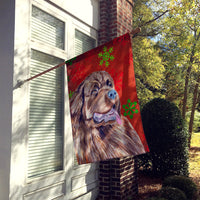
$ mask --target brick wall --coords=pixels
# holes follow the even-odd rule
[[[138,192],[137,175],[137,165],[133,157],[131,156],[129,157],[100,162],[99,179],[100,183],[99,184],[99,195],[98,200],[127,200],[136,197]],[[109,41],[132,30],[132,14],[133,0],[100,0],[100,13],[99,36],[99,45]]]
[[[135,159],[131,156],[129,157],[117,159],[113,159],[108,161],[104,161],[100,162],[99,182],[99,195],[98,200],[126,200],[131,199],[131,200],[137,197],[138,191],[137,167],[137,165]]]
[[[133,1],[131,0],[100,0],[100,11],[99,38],[99,45],[111,40],[118,36],[122,35],[132,30],[132,13]]]

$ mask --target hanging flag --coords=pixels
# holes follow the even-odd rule
[[[145,137],[142,124],[139,105],[137,96],[134,72],[132,51],[130,35],[126,34],[72,59],[66,62],[67,63],[68,85],[70,104],[70,108],[74,146],[75,151],[77,158],[79,164],[88,163],[115,158],[125,157],[125,156],[142,154],[149,151],[149,149]]]

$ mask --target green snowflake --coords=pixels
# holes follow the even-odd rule
[[[70,65],[72,65],[73,61],[76,60],[76,57],[75,57],[71,59],[64,62],[69,66]]]
[[[127,101],[127,104],[123,105],[122,107],[125,109],[124,116],[128,116],[132,119],[134,114],[137,114],[139,112],[138,109],[136,109],[137,102],[135,101],[136,102],[131,102],[131,101],[129,98]]]
[[[71,98],[74,92],[75,91],[71,91],[70,89],[69,94],[69,100]],[[67,79],[69,83],[70,79],[69,75],[68,74]]]
[[[109,64],[109,60],[112,61],[114,60],[114,56],[110,54],[113,52],[113,47],[111,47],[108,49],[105,45],[103,48],[103,52],[100,52],[98,55],[99,59],[100,57],[101,59],[99,63],[100,66],[102,66],[105,61],[105,66],[108,67],[110,63]]]
[[[69,100],[71,98],[74,92],[73,91],[69,91]]]

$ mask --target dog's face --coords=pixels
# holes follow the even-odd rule
[[[106,71],[99,71],[91,74],[81,83],[72,96],[70,100],[71,109],[72,129],[75,150],[79,163],[85,163],[90,162],[131,155],[135,155],[139,153],[145,153],[143,146],[138,135],[128,120],[125,116],[120,117],[120,102],[119,97],[114,87],[114,82],[111,76]]]
[[[96,127],[109,125],[115,123],[121,123],[120,112],[120,104],[119,97],[114,87],[114,82],[111,76],[107,72],[103,71],[99,71],[93,73],[86,78],[81,84],[76,92],[72,98],[72,104],[74,104],[70,106],[81,106],[81,112],[83,119],[88,126],[91,127]],[[78,99],[74,96],[78,95],[78,92],[82,94]],[[79,102],[78,104],[76,101],[80,101],[80,97],[82,100],[82,107]]]

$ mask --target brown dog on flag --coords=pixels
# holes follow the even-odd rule
[[[130,155],[135,155],[145,153],[143,145],[138,135],[127,118],[121,115],[120,108],[120,102],[119,97],[114,87],[114,82],[111,76],[106,71],[97,71],[89,75],[79,86],[74,93],[70,100],[71,110],[72,129],[76,156],[79,164],[94,162],[113,158],[124,157]]]

